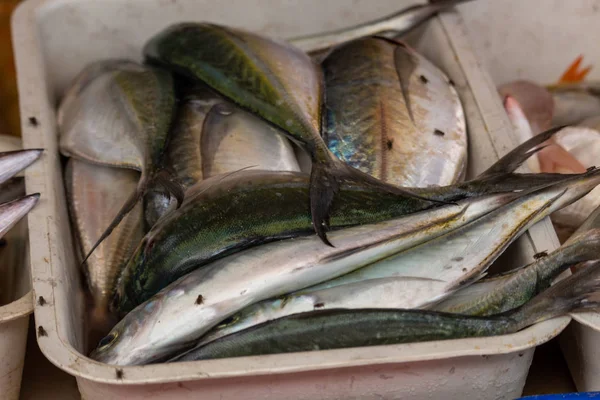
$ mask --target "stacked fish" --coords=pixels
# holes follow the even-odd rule
[[[33,208],[39,200],[39,194],[25,195],[25,185],[22,177],[15,177],[19,172],[27,167],[39,158],[42,150],[33,149],[29,150],[19,150],[0,152],[0,270],[1,274],[0,281],[0,306],[13,300],[14,288],[13,279],[17,266],[21,264],[24,253],[23,232],[15,227]]]
[[[563,128],[553,139],[548,142],[546,147],[528,161],[528,167],[533,172],[563,173],[567,174],[580,173],[595,165],[600,155],[600,82],[591,82],[563,83],[545,88],[533,82],[520,80],[501,85],[498,89],[504,98],[505,108],[521,141],[525,141],[538,133],[557,125],[575,125]],[[562,241],[569,237],[583,222],[595,208],[600,207],[600,188],[597,188],[576,203],[554,214],[552,218]]]
[[[558,273],[576,263],[595,260],[599,232],[589,227],[561,249],[509,275],[482,280],[488,267],[516,238],[541,219],[581,198],[600,183],[600,170],[592,169],[579,174],[518,174],[513,172],[560,129],[552,129],[530,138],[476,178],[463,182],[467,153],[466,118],[453,82],[438,68],[406,44],[391,37],[389,21],[394,20],[396,34],[403,33],[455,1],[437,1],[364,26],[285,42],[231,27],[205,23],[176,24],[159,33],[144,46],[145,65],[125,60],[103,60],[87,66],[77,77],[61,102],[58,114],[61,153],[68,158],[65,177],[71,215],[94,308],[92,323],[108,331],[90,357],[115,365],[191,360],[512,333],[539,321],[598,305],[600,270],[594,262],[565,281],[548,288]]]

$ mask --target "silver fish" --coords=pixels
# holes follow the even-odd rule
[[[334,231],[330,236],[336,247],[327,246],[316,236],[311,236],[273,242],[236,253],[192,272],[176,281],[126,315],[99,344],[92,357],[105,363],[122,365],[147,363],[158,360],[174,352],[190,346],[211,328],[224,319],[247,306],[261,300],[293,291],[331,279],[444,233],[477,217],[481,210],[469,207],[470,201],[463,201],[457,206],[451,205],[389,221]],[[510,199],[511,195],[501,195],[494,200],[500,202]]]
[[[5,152],[0,152],[0,184],[5,182],[16,174],[30,165],[39,158],[43,151],[40,149],[28,149],[26,150],[21,150]]]
[[[0,204],[0,239],[20,220],[30,212],[31,210],[37,203],[40,197],[40,193],[35,193],[6,203]]]
[[[133,170],[95,165],[72,158],[68,161],[65,172],[65,180],[72,220],[82,254],[88,253],[95,241],[104,230],[115,214],[136,189],[140,173]],[[142,214],[142,205],[138,204],[124,219],[123,221],[87,260],[84,270],[88,286],[94,301],[94,316],[99,322],[103,320],[108,308],[108,303],[114,291],[118,276],[143,235]]]
[[[267,321],[300,312],[305,312],[317,309],[356,308],[421,308],[440,300],[466,284],[478,279],[507,246],[531,226],[555,210],[568,204],[584,194],[600,182],[600,173],[590,176],[571,180],[524,196],[471,223],[437,238],[340,277],[274,300],[267,300],[249,307],[207,334],[201,341],[200,346],[219,338]]]
[[[307,52],[315,52],[328,49],[333,46],[362,37],[383,33],[393,33],[394,36],[399,36],[406,33],[432,18],[439,12],[452,7],[456,5],[471,0],[439,0],[435,1],[431,1],[425,4],[411,6],[398,12],[380,19],[354,26],[333,31],[292,38],[288,40],[297,47]]]
[[[585,81],[577,83],[552,85],[547,87],[553,95],[554,103],[554,113],[552,121],[554,125],[572,125],[577,124],[588,118],[600,115],[600,82],[594,82]]]

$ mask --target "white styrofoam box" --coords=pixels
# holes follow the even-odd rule
[[[29,323],[29,315],[33,310],[30,271],[28,263],[28,256],[18,265],[0,265],[0,285],[7,286],[4,290],[10,289],[12,300],[6,304],[0,304],[0,393],[2,399],[15,400],[19,398],[26,346],[27,334]],[[13,246],[13,241],[27,241],[26,232],[26,222],[22,220],[14,226],[12,230],[5,236],[7,240],[7,246]],[[0,135],[0,152],[17,150],[21,148],[21,140],[15,137]],[[10,274],[11,279],[7,279]]]
[[[481,57],[482,63],[488,68],[496,84],[501,84],[517,79],[527,79],[544,84],[556,83],[566,69],[579,55],[583,55],[582,67],[593,65],[592,69],[586,80],[600,80],[600,52],[596,41],[600,32],[600,0],[575,0],[565,1],[557,0],[535,1],[505,0],[501,2],[490,0],[478,0],[461,8],[473,44]],[[596,391],[600,389],[600,313],[580,313],[572,316],[576,321],[561,337],[561,345],[578,391]]]
[[[408,0],[351,1],[339,0],[321,1],[231,0],[226,3],[203,0],[30,0],[20,5],[13,17],[13,36],[17,67],[24,144],[47,149],[43,159],[26,171],[27,189],[41,192],[43,201],[32,211],[30,222],[31,264],[35,297],[43,296],[47,304],[35,304],[36,326],[47,334],[37,337],[41,350],[56,365],[76,377],[80,391],[87,400],[120,398],[135,399],[237,399],[419,399],[427,396],[434,399],[511,399],[519,396],[523,388],[535,346],[556,336],[570,321],[568,316],[548,321],[514,334],[495,337],[334,350],[145,366],[115,367],[93,361],[80,352],[85,348],[81,281],[74,254],[64,193],[55,119],[57,102],[70,81],[87,63],[109,57],[141,59],[140,48],[149,37],[175,22],[201,20],[236,26],[274,36],[289,37],[348,26],[389,14],[412,3]],[[509,123],[490,79],[471,50],[460,14],[448,11],[411,35],[408,41],[447,73],[455,83],[464,105],[468,121],[470,154],[468,176],[473,177],[515,146]],[[508,267],[529,263],[536,251],[556,249],[558,242],[551,224],[546,220],[536,225],[513,245],[499,261]],[[30,117],[38,118],[38,126],[27,124]]]

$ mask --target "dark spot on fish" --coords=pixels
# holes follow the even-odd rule
[[[454,81],[451,79],[449,79],[448,83],[450,84],[448,85],[454,86],[452,87],[456,86]]]
[[[450,265],[446,265],[442,268],[448,270],[452,268],[452,266]]]
[[[462,271],[463,272],[467,272],[467,268],[463,268]]]
[[[322,302],[314,304],[314,308],[322,308],[326,305]]]
[[[198,296],[195,302],[196,305],[200,305],[204,303],[204,297],[202,295],[198,295]]]
[[[420,75],[419,78],[423,84],[427,84],[429,82],[427,78],[423,75]]]
[[[459,262],[461,261],[465,258],[462,257],[456,257],[451,260],[453,261]]]
[[[44,296],[39,296],[38,299],[38,305],[41,306],[45,306],[43,305],[47,304],[44,298],[42,297]]]
[[[519,357],[523,357],[524,355],[524,353],[519,353],[518,355]]]
[[[44,337],[48,336],[48,335],[46,331],[43,327],[44,326],[39,326],[38,329],[38,337]]]
[[[119,368],[115,370],[116,374],[116,378],[121,380],[122,378],[123,380],[124,374],[124,370]]]
[[[449,371],[449,374],[452,374],[450,375],[454,374],[455,370],[455,369],[454,365]]]
[[[37,118],[32,116],[28,118],[29,125],[33,127],[37,127],[39,124]]]
[[[388,139],[386,143],[387,150],[392,150],[393,146],[393,139]]]
[[[548,256],[548,255],[547,251],[543,251],[538,253],[537,253],[532,257],[536,260],[540,259],[544,257]]]
[[[438,136],[444,136],[445,134],[444,132],[438,129],[435,129],[434,132],[435,135]]]
[[[379,376],[382,380],[386,380],[393,379],[393,376],[386,375],[384,374],[380,374]]]
[[[240,292],[240,295],[245,295],[243,294],[247,293],[247,290],[242,290],[244,291]]]
[[[4,247],[8,244],[7,243],[6,239],[0,239],[0,248]]]

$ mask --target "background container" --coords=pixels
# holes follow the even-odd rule
[[[460,7],[470,33],[470,38],[481,59],[482,64],[488,68],[495,83],[500,84],[517,79],[527,79],[544,84],[556,83],[566,69],[579,55],[583,55],[582,68],[589,65],[594,66],[586,79],[600,81],[600,52],[596,41],[600,33],[600,3],[596,0],[572,0],[567,2],[559,0],[535,1],[505,0],[501,2],[490,0],[479,0]],[[583,391],[600,390],[600,313],[580,313],[572,316],[576,322],[570,325],[560,339],[563,351],[578,390]]]
[[[570,322],[568,317],[548,321],[511,335],[483,338],[240,358],[176,364],[123,367],[108,366],[91,360],[80,353],[84,346],[81,282],[74,255],[58,153],[55,114],[57,102],[72,78],[89,62],[109,57],[126,57],[139,59],[141,46],[151,36],[172,23],[185,20],[204,20],[237,26],[274,36],[287,37],[348,26],[388,14],[411,4],[411,0],[347,1],[343,0],[288,2],[269,0],[231,0],[226,4],[205,0],[54,0],[30,0],[20,6],[13,17],[13,37],[17,64],[23,136],[26,146],[40,146],[48,149],[43,159],[26,171],[28,191],[40,191],[43,199],[31,215],[30,231],[32,270],[35,298],[44,297],[44,304],[35,303],[35,314],[40,348],[52,362],[77,378],[79,388],[86,399],[196,399],[201,393],[202,399],[420,399],[425,397],[443,399],[513,399],[521,394],[535,346],[556,336]],[[468,176],[475,176],[515,146],[516,142],[494,86],[470,48],[465,27],[458,14],[451,12],[440,16],[410,36],[409,42],[445,71],[455,83],[463,102],[468,120],[470,153]],[[504,268],[529,263],[536,252],[555,249],[558,244],[552,225],[546,219],[531,229],[496,264]]]
[[[8,301],[0,303],[0,392],[2,399],[15,400],[19,398],[26,346],[29,317],[33,309],[28,249],[25,250],[27,255],[20,265],[16,266],[6,264],[6,259],[0,257],[0,293],[8,293]],[[27,246],[28,239],[26,218],[14,226],[5,236],[8,247],[2,251],[9,251],[23,244]],[[21,149],[21,140],[15,137],[0,135],[0,152]]]

